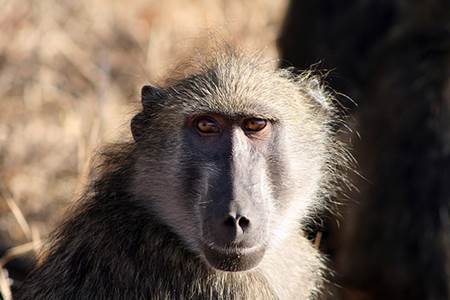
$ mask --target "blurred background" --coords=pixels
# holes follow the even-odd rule
[[[331,71],[326,79],[342,106],[340,114],[353,129],[341,138],[351,142],[359,166],[348,175],[357,188],[340,197],[333,213],[322,212],[308,230],[310,236],[322,235],[320,249],[328,258],[334,273],[327,288],[330,299],[450,299],[450,0],[292,0],[189,0],[131,0],[127,1],[111,0],[0,0],[0,289],[4,299],[10,299],[10,287],[16,287],[27,273],[41,244],[62,217],[62,213],[81,191],[86,181],[92,157],[102,144],[129,138],[128,122],[138,104],[140,87],[146,83],[157,83],[181,60],[209,43],[211,36],[225,37],[245,48],[259,50],[276,65],[307,70],[311,65]]]

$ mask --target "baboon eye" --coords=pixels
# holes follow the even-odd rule
[[[267,120],[259,118],[251,118],[244,120],[244,121],[242,126],[245,131],[255,132],[260,131],[265,128],[267,124]]]
[[[195,126],[198,131],[202,134],[215,134],[220,133],[220,127],[217,121],[211,118],[207,117],[199,117],[195,122]]]

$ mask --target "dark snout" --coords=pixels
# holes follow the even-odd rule
[[[215,197],[213,201],[222,202],[222,203],[213,203],[206,210],[207,217],[203,224],[205,239],[214,243],[215,247],[228,248],[250,248],[256,246],[261,239],[261,223],[260,217],[256,215],[255,211],[249,208],[244,201],[225,199],[227,193]]]
[[[229,171],[223,168],[220,175],[210,179],[206,205],[203,209],[203,229],[204,253],[210,265],[218,269],[229,271],[239,271],[251,269],[260,262],[264,254],[267,229],[268,210],[260,193],[262,189],[257,185],[264,184],[252,182],[234,172]]]

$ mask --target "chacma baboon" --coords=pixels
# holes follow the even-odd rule
[[[320,289],[324,270],[322,260],[309,241],[300,234],[300,226],[315,207],[321,206],[335,176],[340,146],[334,140],[331,130],[335,116],[331,97],[323,89],[316,78],[310,75],[294,76],[287,71],[275,70],[267,64],[228,48],[200,62],[190,74],[159,87],[145,86],[142,90],[142,110],[131,120],[132,143],[120,145],[107,153],[100,175],[89,187],[80,204],[56,234],[41,264],[37,267],[23,287],[19,299],[308,299]]]
[[[341,299],[361,299],[361,292],[369,299],[450,299],[450,41],[450,0],[415,1],[353,0],[340,2],[328,0],[308,1],[291,1],[291,5],[279,43],[284,64],[304,68],[319,61],[327,68],[334,69],[330,82],[332,87],[347,94],[359,104],[354,116],[361,139],[355,138],[355,155],[365,179],[353,180],[360,190],[351,197],[360,204],[350,205],[344,219],[344,232],[331,247],[340,285],[348,289]],[[331,230],[334,235],[340,232]],[[353,295],[356,289],[359,296]]]

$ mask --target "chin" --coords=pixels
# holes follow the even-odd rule
[[[237,272],[248,271],[257,267],[262,260],[264,256],[266,249],[264,246],[258,246],[250,248],[218,248],[207,245],[203,245],[202,251],[206,260],[207,264],[212,268],[220,271],[231,272]]]

